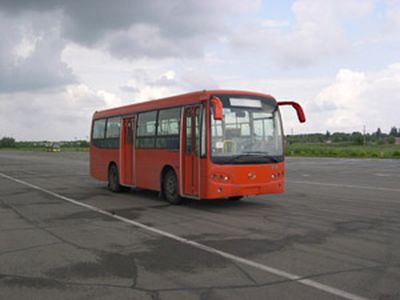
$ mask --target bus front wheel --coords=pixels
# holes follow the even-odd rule
[[[229,197],[228,200],[231,201],[239,201],[244,197],[242,196],[232,196],[234,197]]]
[[[166,199],[169,203],[177,205],[182,203],[182,199],[179,195],[178,190],[178,183],[177,178],[174,171],[171,169],[165,173],[163,180],[163,192]]]
[[[118,169],[116,165],[115,164],[111,164],[109,168],[108,177],[108,188],[113,192],[118,193],[122,191],[123,187],[120,185],[119,180]]]

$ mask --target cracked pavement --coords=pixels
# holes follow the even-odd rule
[[[130,219],[241,257],[371,299],[400,299],[400,160],[297,158],[286,158],[286,194],[249,197],[239,202],[219,201],[207,202],[189,201],[181,206],[169,206],[155,192],[140,190],[116,195],[108,191],[105,184],[88,177],[88,153],[56,153],[0,151],[0,172],[57,193]],[[342,298],[287,279],[231,261],[227,259],[155,234],[61,200],[50,195],[0,177],[0,299],[338,299]]]

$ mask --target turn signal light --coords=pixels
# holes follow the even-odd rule
[[[273,179],[277,179],[281,177],[282,176],[283,177],[284,176],[284,172],[283,171],[281,172],[271,174],[271,178]]]
[[[210,177],[211,180],[215,180],[221,182],[228,182],[230,181],[230,177],[226,175],[218,174],[212,174]]]

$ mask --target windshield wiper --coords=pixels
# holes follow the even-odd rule
[[[256,154],[257,156],[258,157],[267,158],[276,163],[279,161],[273,156],[269,155],[270,153],[266,151],[247,151],[242,153],[247,154]]]
[[[230,157],[231,158],[227,160],[226,163],[230,163],[242,158],[257,158],[268,159],[273,162],[277,163],[278,161],[275,157],[268,155],[268,152],[262,151],[247,151],[240,154]]]
[[[235,155],[231,157],[229,157],[229,158],[226,162],[226,163],[230,163],[233,162],[238,159],[245,157],[249,157],[251,155],[245,154],[237,154],[239,155]]]
[[[261,155],[259,154],[264,155],[268,155],[269,153],[265,151],[245,151],[241,153],[246,154],[254,154]]]
[[[274,158],[276,157],[266,155],[262,158],[267,158],[271,160],[272,162],[277,163],[279,162],[278,159]]]

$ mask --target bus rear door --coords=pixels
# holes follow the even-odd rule
[[[136,182],[135,173],[135,138],[136,120],[136,116],[130,116],[128,117],[123,117],[122,122],[120,153],[120,180],[121,184],[129,185],[134,186]]]

